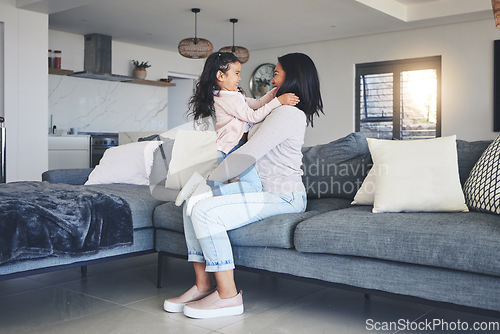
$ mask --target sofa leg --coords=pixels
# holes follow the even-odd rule
[[[87,276],[87,266],[81,266],[81,277],[84,278]]]
[[[163,254],[162,252],[158,252],[157,272],[157,288],[162,288],[162,280],[163,262]]]

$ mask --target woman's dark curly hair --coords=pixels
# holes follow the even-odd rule
[[[296,106],[306,114],[307,122],[313,126],[313,119],[315,115],[318,116],[320,112],[324,114],[323,109],[323,105],[320,90],[320,85],[317,70],[314,63],[309,56],[301,53],[291,53],[277,58],[285,74],[285,80],[277,92],[276,97],[286,93],[293,93],[299,97],[300,101]]]
[[[202,73],[198,81],[197,81],[194,95],[190,98],[188,116],[194,116],[195,122],[200,121],[204,118],[209,116],[214,117],[215,113],[214,106],[214,92],[220,89],[217,83],[217,74],[219,70],[225,73],[228,71],[230,64],[239,62],[238,58],[233,53],[225,52],[214,52],[206,60]]]

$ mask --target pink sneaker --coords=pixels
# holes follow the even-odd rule
[[[242,295],[242,290],[234,297],[226,299],[220,299],[218,291],[214,291],[213,293],[198,301],[187,304],[184,308],[184,315],[191,318],[210,318],[242,314],[244,310]]]
[[[164,310],[168,312],[177,313],[182,312],[184,307],[186,303],[193,302],[197,301],[204,298],[214,292],[216,289],[215,287],[207,291],[203,292],[199,292],[196,285],[195,285],[179,297],[171,298],[164,301]]]

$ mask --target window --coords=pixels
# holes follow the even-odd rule
[[[356,64],[356,92],[355,123],[356,131],[364,133],[367,137],[385,139],[400,139],[404,140],[415,139],[433,138],[441,136],[440,106],[441,56],[423,58],[361,64]]]

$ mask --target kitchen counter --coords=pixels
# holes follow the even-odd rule
[[[64,135],[66,134],[56,135],[51,134],[48,138],[48,155],[49,170],[55,169],[76,168],[86,168],[90,167],[90,160],[91,144],[89,135]]]
[[[91,135],[83,134],[75,134],[77,135],[73,134],[49,134],[49,137],[88,137]]]

